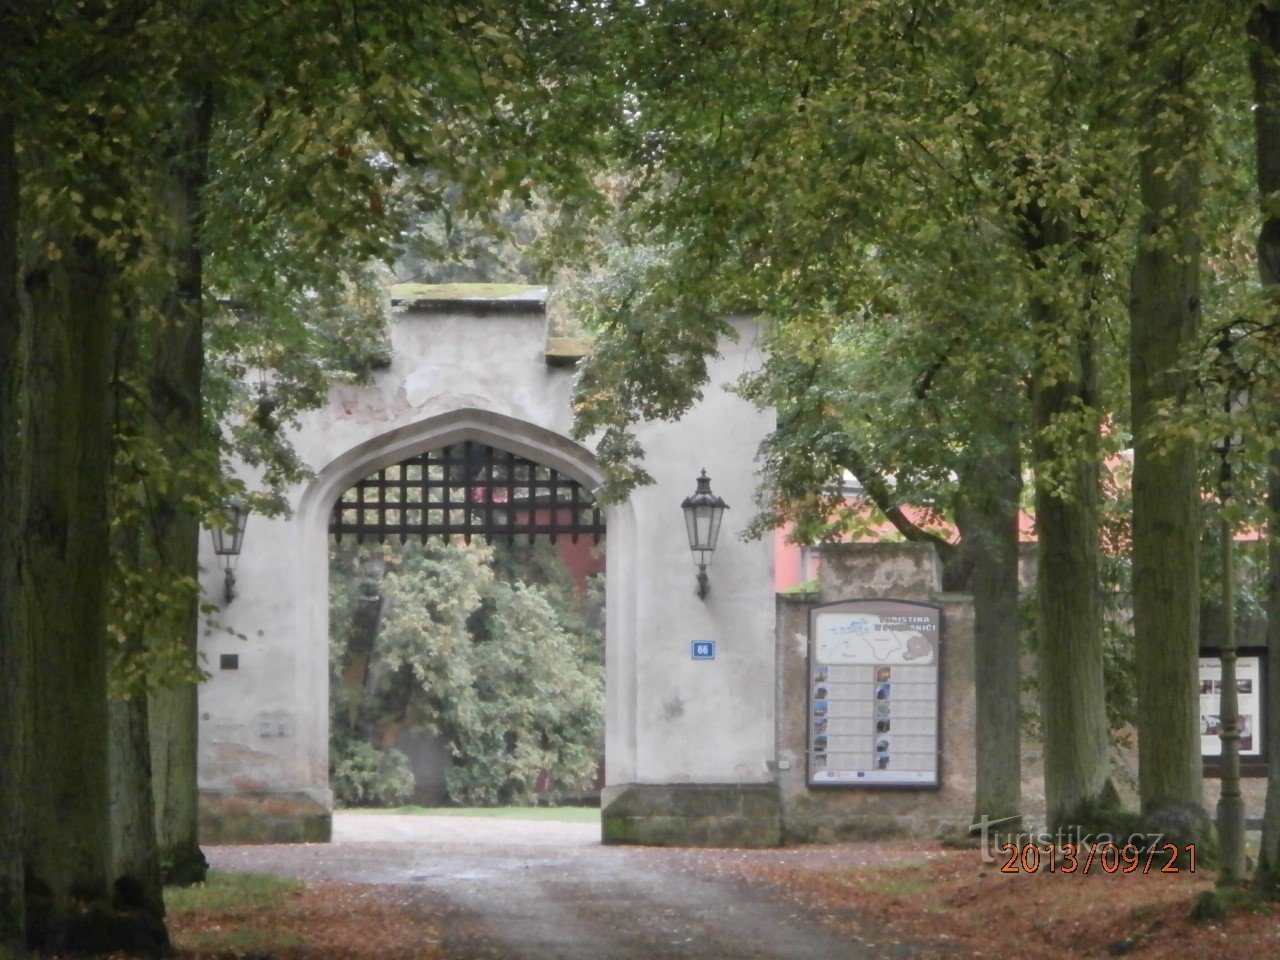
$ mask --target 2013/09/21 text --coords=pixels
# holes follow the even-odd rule
[[[1108,874],[1156,873],[1175,874],[1184,872],[1195,873],[1195,843],[1181,847],[1171,842],[1156,844],[1143,848],[1135,844],[1118,845],[1110,842],[1082,845],[1072,843],[1048,844],[1005,842],[998,847],[999,851],[1007,858],[999,870],[1003,873],[1034,873],[1043,870],[1050,873],[1085,874],[1096,871]],[[1185,867],[1182,856],[1185,852]]]

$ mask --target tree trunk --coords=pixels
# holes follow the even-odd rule
[[[1073,374],[1051,382],[1044,370],[1055,363],[1041,356],[1033,379],[1032,396],[1036,474],[1038,676],[1042,713],[1047,821],[1051,830],[1087,820],[1100,805],[1108,782],[1108,732],[1103,683],[1103,640],[1099,586],[1098,445],[1096,431],[1083,423],[1063,431],[1062,419],[1077,420],[1092,409],[1091,345],[1086,337],[1074,336],[1072,345],[1077,352]],[[1033,307],[1039,332],[1037,341],[1043,351],[1050,332],[1063,324],[1050,306]]]
[[[961,472],[961,488],[956,510],[957,525],[972,561],[972,590],[974,609],[976,708],[976,786],[973,824],[1001,820],[1009,832],[1018,829],[1021,812],[1021,687],[1018,601],[1019,593],[1018,562],[1019,558],[1018,513],[1022,486],[1018,423],[1002,424],[1001,441]]]
[[[1164,20],[1149,26],[1142,53],[1147,88],[1138,119],[1140,192],[1143,208],[1132,280],[1130,365],[1134,443],[1133,498],[1133,594],[1139,742],[1139,790],[1146,827],[1179,843],[1199,840],[1208,823],[1202,807],[1202,765],[1198,719],[1199,572],[1198,546],[1201,529],[1198,465],[1201,452],[1195,440],[1160,431],[1157,419],[1162,406],[1185,404],[1195,387],[1188,365],[1198,340],[1200,321],[1199,267],[1201,258],[1198,217],[1201,201],[1199,147],[1205,135],[1189,73],[1190,56]]]
[[[188,463],[209,444],[203,426],[202,396],[204,363],[202,293],[201,194],[206,178],[208,149],[212,120],[212,104],[205,92],[194,93],[180,120],[181,132],[166,171],[164,199],[171,228],[170,251],[176,270],[175,282],[159,311],[162,319],[153,336],[148,384],[155,440],[171,463]],[[157,828],[166,883],[187,884],[203,881],[208,864],[199,847],[197,765],[198,739],[198,700],[195,682],[156,691],[151,700]],[[200,514],[189,505],[187,485],[180,479],[154,500],[151,537],[163,568],[194,586],[198,585]],[[175,623],[190,673],[198,673],[199,596],[192,588]]]
[[[140,683],[133,679],[132,670],[119,670],[131,683],[118,682],[109,703],[110,742],[109,767],[111,798],[112,876],[130,892],[130,910],[145,910],[158,919],[164,916],[162,881],[156,834],[145,677]],[[141,572],[141,533],[138,522],[121,522],[117,512],[116,559],[123,571]],[[137,407],[118,382],[115,410],[116,436],[128,439],[136,438],[141,428]],[[121,333],[117,355],[117,369],[131,371],[138,365],[138,324],[132,321]],[[142,631],[129,624],[129,635],[112,651],[116,667],[127,667],[146,651]]]
[[[184,886],[202,882],[209,866],[199,846],[198,827],[198,796],[196,787],[197,737],[196,721],[197,697],[195,684],[186,684],[181,686],[161,688],[152,693],[149,702],[152,761],[157,841],[159,845],[164,884]]]
[[[20,614],[18,552],[16,548],[20,502],[19,469],[20,459],[19,402],[22,369],[17,251],[19,196],[15,126],[12,115],[0,111],[0,542],[6,545],[0,552],[0,812],[0,939],[0,959],[19,953],[25,938],[23,879],[22,785],[26,695],[28,679],[28,648]]]
[[[967,550],[935,532],[922,528],[907,516],[888,481],[880,472],[869,465],[858,450],[850,447],[844,450],[841,463],[858,481],[867,496],[901,535],[910,543],[932,543],[942,566],[942,587],[944,591],[961,592],[968,589],[973,567],[973,558]]]
[[[1280,2],[1257,3],[1249,20],[1251,70],[1254,86],[1258,194],[1263,207],[1263,221],[1258,240],[1260,278],[1267,294],[1273,320],[1280,320],[1280,228],[1280,211],[1274,206],[1280,196]],[[1267,744],[1280,743],[1280,547],[1280,523],[1273,519],[1268,525],[1267,628],[1268,666],[1267,690],[1271,701],[1265,706]],[[1271,762],[1269,769],[1262,841],[1255,878],[1268,897],[1280,900],[1280,762]],[[1272,518],[1280,516],[1280,452],[1271,452],[1268,500]]]
[[[29,475],[21,541],[24,614],[33,649],[39,650],[40,669],[31,671],[33,707],[25,801],[29,931],[35,943],[54,947],[74,902],[107,902],[110,849],[108,781],[107,667],[109,504],[112,452],[112,381],[117,313],[111,301],[113,277],[91,241],[79,239],[61,245],[61,258],[36,264],[26,275],[33,325],[25,383],[24,458]]]
[[[1105,701],[1102,613],[1099,591],[1099,460],[1097,386],[1091,311],[1086,303],[1067,316],[1061,303],[1037,296],[1029,305],[1035,348],[1031,385],[1037,540],[1037,660],[1043,734],[1047,822],[1051,831],[1087,822],[1103,807],[1109,787],[1108,747],[1109,735]],[[1027,208],[1023,242],[1038,272],[1061,272],[1073,234],[1070,226],[1036,206]]]
[[[109,700],[110,748],[111,829],[112,845],[111,875],[115,878],[117,893],[124,893],[124,902],[119,905],[133,911],[144,910],[159,920],[165,912],[161,879],[161,869],[155,829],[155,811],[152,791],[147,696],[136,694],[126,699],[117,697]]]

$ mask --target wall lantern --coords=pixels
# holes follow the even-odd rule
[[[698,565],[697,594],[700,599],[705,599],[710,589],[706,569],[716,545],[724,511],[728,508],[724,501],[711,491],[709,478],[704,468],[697,480],[697,488],[694,493],[684,499],[681,505],[684,512],[690,548],[694,556],[694,562]]]
[[[223,514],[228,520],[226,524],[216,522],[210,529],[214,550],[217,555],[226,558],[224,589],[225,603],[230,604],[236,596],[234,575],[232,561],[241,554],[245,528],[250,510],[244,502],[237,499],[227,503],[223,510]]]

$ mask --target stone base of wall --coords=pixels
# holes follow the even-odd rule
[[[947,815],[931,810],[892,813],[870,809],[857,803],[858,797],[851,797],[832,790],[830,796],[789,797],[784,804],[783,839],[785,844],[830,843],[879,840],[900,837],[925,838],[952,838],[966,835],[969,827],[967,818]]]
[[[199,799],[199,839],[202,844],[248,844],[328,842],[331,838],[332,812],[326,807],[306,795],[267,793],[225,793],[201,792]]]
[[[770,847],[781,845],[781,803],[776,784],[672,784],[668,785],[625,785],[605,788],[602,806],[602,841],[606,844],[712,847]]]

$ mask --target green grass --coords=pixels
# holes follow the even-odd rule
[[[204,912],[215,913],[250,908],[279,906],[286,893],[305,887],[300,881],[276,877],[264,874],[238,874],[210,871],[206,882],[185,888],[169,887],[164,890],[165,907],[170,914]]]
[[[391,293],[393,297],[404,301],[423,300],[443,300],[498,299],[523,294],[540,289],[541,285],[502,283],[445,283],[441,284],[401,283],[392,286]]]
[[[344,812],[353,812],[377,814],[417,815],[562,822],[579,823],[598,823],[600,819],[600,809],[592,807],[565,806],[557,807],[505,807],[483,808],[453,807],[432,808],[410,805],[395,808],[383,809],[361,809]]]
[[[848,876],[855,877],[874,876],[874,888],[876,893],[889,896],[911,897],[927,892],[932,885],[929,879],[922,871],[925,861],[911,861],[900,863],[878,864],[846,870]]]

